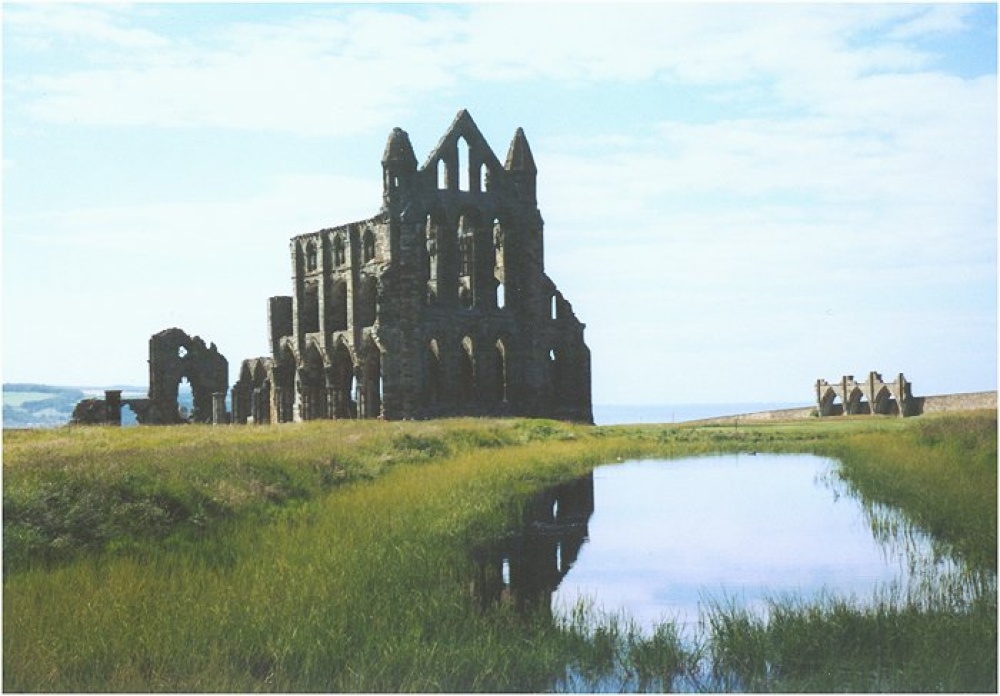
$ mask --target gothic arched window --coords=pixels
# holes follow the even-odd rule
[[[375,236],[371,229],[366,229],[363,238],[363,261],[366,262],[373,260],[375,256]]]
[[[309,242],[306,247],[306,270],[311,272],[316,270],[318,262],[317,248],[314,242]]]
[[[338,234],[334,237],[333,246],[334,266],[337,267],[345,265],[346,258],[344,241],[342,236]]]

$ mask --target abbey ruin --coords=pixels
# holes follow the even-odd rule
[[[268,315],[270,355],[244,360],[232,392],[232,423],[269,423],[332,418],[428,418],[459,415],[547,417],[592,423],[590,352],[583,339],[584,325],[544,270],[543,221],[536,201],[536,164],[523,131],[518,129],[501,164],[467,111],[462,110],[420,167],[406,131],[392,130],[382,157],[383,191],[381,210],[374,217],[294,237],[290,244],[293,285],[291,296],[270,297]]]
[[[138,424],[169,425],[189,422],[219,424],[229,422],[225,401],[228,388],[228,362],[213,343],[207,345],[201,337],[189,335],[179,328],[173,327],[154,334],[149,340],[149,386],[147,398],[122,399],[122,390],[105,390],[105,399],[93,398],[84,399],[77,404],[72,415],[71,423],[79,425],[121,425],[123,406],[133,410]],[[191,387],[192,403],[191,414],[181,414],[178,403],[179,385],[185,379]]]

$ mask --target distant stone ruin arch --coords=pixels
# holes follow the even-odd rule
[[[871,414],[872,415],[897,415],[903,417],[916,414],[916,404],[912,394],[911,385],[901,372],[894,381],[885,382],[880,373],[872,371],[864,381],[856,381],[853,375],[844,375],[839,382],[831,383],[819,378],[816,383],[816,395],[817,411],[819,416]]]
[[[192,337],[179,328],[170,328],[153,335],[149,342],[149,363],[150,375],[149,398],[150,406],[148,422],[154,424],[171,424],[184,422],[178,410],[178,386],[185,377],[192,387],[193,405],[190,421],[207,423],[218,422],[219,414],[218,394],[222,396],[221,410],[224,418],[225,408],[225,395],[228,390],[228,361],[219,352],[214,343],[209,346],[198,336]]]

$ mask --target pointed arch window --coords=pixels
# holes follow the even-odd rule
[[[307,272],[311,272],[317,270],[318,261],[318,257],[316,244],[310,241],[307,245],[305,254],[306,258],[306,268]]]
[[[426,301],[428,306],[436,304],[437,299],[438,251],[438,243],[436,227],[430,215],[428,215],[425,228],[427,260],[427,288]]]
[[[329,310],[328,331],[343,331],[347,329],[347,283],[343,280],[339,280],[333,284],[330,300],[328,304]]]
[[[369,341],[365,351],[365,356],[362,368],[361,400],[362,410],[361,417],[368,419],[379,418],[382,414],[383,385],[381,359],[381,353],[374,341]]]
[[[459,385],[459,391],[461,398],[464,403],[469,403],[473,401],[475,397],[476,391],[475,383],[476,379],[475,369],[474,346],[471,337],[467,336],[461,341],[461,360],[459,376],[460,380]]]
[[[425,231],[427,256],[428,264],[428,279],[431,281],[437,281],[438,246],[437,233],[436,227],[430,215],[427,216]]]
[[[346,261],[345,244],[342,236],[338,234],[334,237],[333,246],[334,266],[339,267],[344,265]]]
[[[494,360],[495,372],[494,399],[503,403],[509,402],[508,386],[507,363],[506,350],[502,340],[498,340],[495,345]]]
[[[356,324],[362,327],[372,326],[376,322],[378,307],[378,286],[376,277],[366,274],[362,276],[360,290],[360,298],[357,307]]]
[[[448,188],[447,177],[447,170],[446,165],[443,159],[437,161],[437,188],[440,190],[445,190]]]
[[[347,419],[355,417],[357,412],[355,400],[355,370],[352,358],[344,344],[340,343],[335,350],[332,364],[333,417]]]
[[[473,267],[473,255],[474,249],[473,234],[463,231],[459,235],[459,276],[471,276]]]
[[[314,333],[319,331],[319,300],[318,285],[314,284],[310,284],[304,288],[303,297],[303,306],[300,318],[303,333]]]
[[[470,175],[471,171],[470,156],[470,148],[468,143],[464,137],[460,137],[457,142],[457,148],[459,184],[459,191],[470,191]]]
[[[363,237],[363,262],[369,262],[375,258],[375,236],[372,230],[369,228],[365,230]]]
[[[427,396],[429,404],[437,404],[441,398],[441,387],[442,375],[439,349],[436,339],[432,339],[428,344],[427,357],[427,366],[428,370],[427,379]]]
[[[493,225],[493,253],[494,257],[493,264],[494,269],[493,271],[496,287],[495,306],[500,309],[504,308],[506,303],[504,284],[505,277],[504,260],[504,232],[498,218],[494,218]]]
[[[301,416],[303,420],[319,419],[328,417],[328,405],[326,394],[325,366],[316,345],[311,343],[306,352],[302,367],[298,371],[298,386],[301,397]]]

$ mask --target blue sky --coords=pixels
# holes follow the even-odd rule
[[[148,336],[173,325],[218,344],[235,376],[241,359],[267,354],[267,297],[291,292],[288,241],[292,236],[374,215],[381,204],[381,154],[392,127],[406,129],[421,162],[461,108],[467,108],[501,159],[517,127],[524,127],[539,169],[538,203],[545,221],[546,268],[584,323],[592,352],[594,403],[811,402],[815,378],[905,372],[917,395],[996,389],[997,89],[996,5],[608,4],[73,4],[5,3],[3,19],[3,380],[68,384],[146,383]]]

